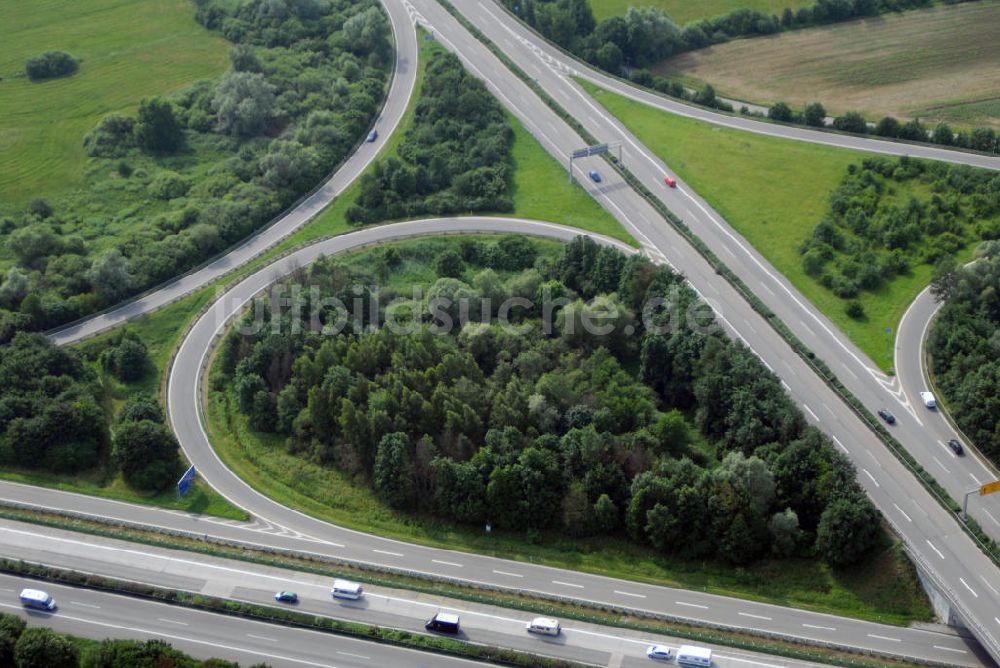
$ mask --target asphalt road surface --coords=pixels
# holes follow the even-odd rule
[[[259,622],[129,597],[104,593],[0,574],[0,611],[22,617],[32,626],[44,626],[55,631],[98,640],[106,638],[145,640],[162,639],[176,648],[201,659],[216,658],[238,661],[244,666],[263,662],[275,667],[364,668],[387,666],[406,668],[470,668],[487,664],[337,635]],[[17,598],[18,592],[24,587],[39,588],[48,592],[57,602],[57,610],[51,613],[22,607]]]
[[[675,649],[688,641],[564,619],[562,633],[555,638],[527,634],[525,627],[534,614],[383,587],[367,586],[364,598],[354,602],[330,597],[332,578],[243,562],[176,551],[0,520],[0,537],[11,557],[58,567],[213,596],[278,607],[290,607],[305,613],[422,633],[424,622],[439,611],[459,613],[462,629],[458,639],[603,666],[646,665],[645,649],[651,644],[665,644]],[[775,666],[804,666],[812,664],[724,647],[712,646],[716,666],[770,667]],[[941,653],[950,663],[953,658],[961,666],[982,666],[961,638],[932,632],[906,631],[911,635],[953,650]],[[128,597],[108,596],[102,607],[119,614],[130,607]],[[83,590],[71,590],[66,594],[51,592],[63,612],[67,604],[76,605]],[[185,617],[189,611],[175,606],[157,616],[196,627]],[[275,603],[275,591],[296,591],[300,601],[294,605]],[[294,646],[277,641],[271,648],[282,652]],[[9,602],[3,588],[10,588],[0,578],[0,601]],[[898,634],[898,630],[888,626],[884,632]],[[433,664],[434,659],[421,658],[422,663]],[[197,616],[212,622],[213,615]],[[32,586],[48,589],[47,583]],[[259,637],[270,634],[250,631]]]

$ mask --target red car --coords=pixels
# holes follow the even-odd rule
[[[664,177],[664,181],[667,186],[672,188],[676,188],[677,183],[674,177],[668,175]]]

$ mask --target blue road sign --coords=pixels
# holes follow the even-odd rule
[[[183,475],[177,483],[177,491],[179,497],[183,497],[190,487],[196,478],[197,474],[195,467],[192,465]]]

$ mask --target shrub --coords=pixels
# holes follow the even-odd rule
[[[768,117],[772,120],[784,122],[791,122],[793,119],[793,113],[790,107],[785,102],[777,102],[768,109]]]
[[[878,121],[873,131],[876,135],[884,137],[894,138],[898,136],[901,128],[901,125],[897,119],[889,116],[886,116]]]
[[[133,119],[116,114],[109,114],[102,119],[94,130],[87,134],[84,140],[84,147],[87,154],[93,157],[118,157],[122,155],[129,149],[135,146],[134,125]]]
[[[817,101],[806,106],[803,113],[803,119],[806,125],[817,127],[821,127],[825,126],[826,111],[824,106]]]
[[[833,124],[834,128],[839,130],[861,134],[866,134],[868,131],[867,123],[864,117],[858,112],[851,111],[833,120]]]
[[[164,171],[156,175],[148,187],[148,191],[151,196],[157,199],[164,200],[168,200],[182,197],[187,193],[191,186],[190,180],[173,171]]]
[[[144,150],[154,153],[167,153],[174,152],[182,146],[184,141],[183,131],[174,114],[173,108],[171,104],[158,98],[150,100],[143,100],[140,104],[135,134],[137,142]]]
[[[77,648],[69,639],[46,628],[34,627],[24,630],[17,642],[15,648],[15,665],[19,668],[79,668],[79,654]]]
[[[114,434],[112,456],[127,483],[138,490],[160,491],[172,485],[181,467],[178,443],[170,429],[165,425],[148,420],[126,422],[119,425]]]
[[[48,51],[27,60],[25,66],[25,72],[32,81],[37,81],[70,75],[78,70],[78,61],[69,54],[62,51]]]
[[[865,314],[863,305],[858,300],[851,300],[845,304],[845,311],[847,315],[853,319],[858,320],[864,318]]]

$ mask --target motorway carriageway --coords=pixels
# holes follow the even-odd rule
[[[535,636],[526,632],[525,625],[534,614],[385,587],[366,586],[365,596],[359,601],[333,600],[329,593],[333,578],[244,562],[188,553],[0,519],[0,539],[7,557],[73,570],[211,596],[289,608],[272,600],[275,591],[286,590],[298,592],[300,603],[291,607],[302,612],[422,633],[423,622],[439,611],[456,612],[461,616],[461,640],[509,648],[601,666],[649,666],[644,650],[651,644],[666,644],[675,649],[681,644],[705,644],[658,637],[636,631],[566,620],[558,637]],[[259,630],[258,622],[248,622],[233,632],[230,617],[173,606],[154,612],[130,613],[137,602],[144,606],[154,605],[120,595],[100,594],[101,602],[80,598],[91,593],[84,589],[60,588],[25,579],[12,577],[0,579],[0,603],[16,606],[16,587],[31,586],[48,590],[60,605],[57,616],[87,617],[101,610],[119,620],[142,620],[143,631],[179,633],[219,634],[219,644],[248,642],[251,647],[270,639],[272,653],[280,654],[298,646],[298,640],[276,638],[269,628],[282,629],[280,625]],[[721,668],[738,667],[746,668],[797,667],[817,664],[713,646],[714,663]],[[962,648],[960,639],[931,632],[922,632],[945,647]],[[972,654],[955,652],[956,665],[979,666],[979,662],[964,660]],[[355,655],[371,655],[370,651],[353,650]],[[226,622],[220,626],[215,623],[216,616]],[[17,579],[18,586],[5,583]],[[883,631],[897,635],[897,629]],[[396,661],[384,665],[404,665]]]
[[[623,589],[620,581],[579,572],[567,579],[566,572],[527,563],[491,560],[496,566],[493,576],[509,579],[511,590],[533,591],[652,611],[694,621],[704,620],[748,630],[765,630],[876,652],[909,656],[923,661],[956,666],[992,666],[976,641],[947,632],[887,625],[691,591],[634,583]],[[168,550],[0,519],[0,540],[5,556],[224,597],[269,596],[279,589],[297,589],[301,596],[308,591],[301,583],[312,583],[328,591],[329,579],[303,574],[291,577],[288,571],[180,551]],[[301,551],[363,563],[380,562],[389,550],[353,549],[327,542],[312,541],[263,522],[246,523],[164,510],[0,481],[0,501],[34,492],[41,506],[75,508],[78,513],[181,531],[280,550]],[[451,573],[454,577],[476,581],[464,573],[474,555],[451,552],[447,562],[441,559],[424,561],[420,556],[406,554],[408,546],[397,543],[399,568],[424,573]],[[494,608],[500,617],[517,618],[520,630],[529,614]],[[247,571],[261,574],[267,584],[247,588]],[[400,590],[391,596],[426,601],[426,596]],[[476,605],[463,602],[450,604],[470,611]],[[611,653],[613,648],[598,644],[596,650]],[[416,616],[430,618],[431,607]],[[491,621],[483,631],[488,634],[496,625]],[[487,635],[484,642],[499,642]],[[616,629],[616,636],[627,633]]]

